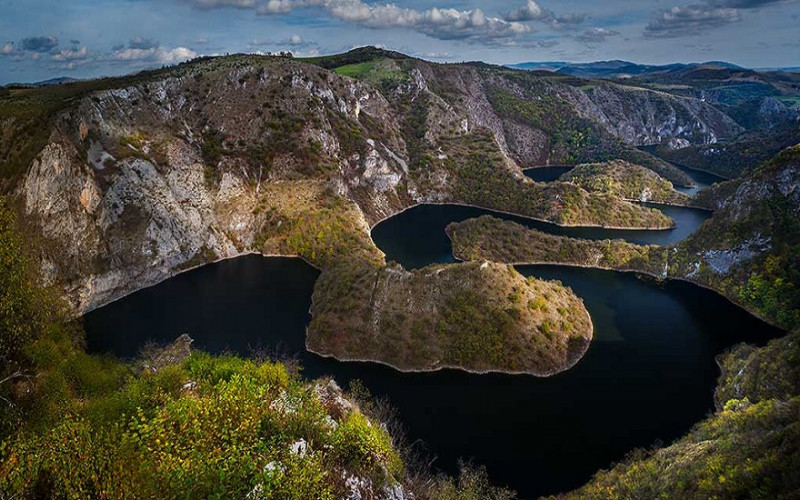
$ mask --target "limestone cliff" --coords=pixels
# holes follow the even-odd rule
[[[318,265],[343,238],[370,254],[374,263],[383,259],[368,237],[369,225],[418,202],[466,202],[568,224],[614,224],[591,210],[601,198],[572,185],[537,187],[522,175],[518,163],[554,161],[564,156],[629,155],[633,145],[672,134],[705,144],[729,133],[731,125],[719,112],[698,101],[613,85],[588,90],[564,81],[539,78],[526,73],[473,65],[437,65],[389,53],[354,52],[343,56],[371,67],[354,78],[339,74],[350,60],[324,59],[317,65],[284,59],[249,56],[205,59],[149,73],[12,95],[3,102],[3,188],[17,200],[28,237],[35,241],[46,280],[63,288],[76,311],[87,311],[192,266],[250,251],[302,255]],[[668,227],[670,222],[657,212],[618,200],[603,198],[604,213],[620,214],[647,227]],[[646,114],[629,114],[633,107],[616,105],[634,95],[654,104]],[[563,111],[564,124],[536,118]],[[301,221],[314,220],[313,235],[303,233]],[[485,190],[473,189],[490,177],[494,182]],[[321,233],[324,245],[308,242]],[[577,200],[571,207],[557,201],[564,199]],[[667,168],[651,158],[653,168]],[[527,107],[513,108],[521,100]]]

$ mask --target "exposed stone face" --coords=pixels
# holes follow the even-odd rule
[[[47,260],[53,269],[47,274],[59,276],[66,283],[68,295],[78,311],[85,311],[139,288],[163,280],[204,249],[220,258],[239,254],[237,230],[242,241],[252,241],[252,230],[244,230],[248,225],[248,209],[252,211],[252,201],[233,188],[234,181],[222,182],[219,189],[209,190],[203,181],[203,167],[185,144],[174,143],[169,171],[163,172],[149,160],[132,157],[120,161],[104,172],[77,160],[75,147],[55,133],[53,142],[45,148],[28,173],[21,189],[27,215],[38,222],[37,226],[43,237],[59,247]],[[216,209],[223,205],[234,208],[223,212]],[[237,204],[229,203],[235,195]]]
[[[328,114],[340,112],[345,120],[355,120],[357,114],[384,117],[391,114],[386,100],[376,91],[356,81],[338,77],[313,67],[287,63],[265,68],[242,67],[220,75],[213,73],[197,78],[168,78],[132,87],[101,92],[78,102],[74,109],[61,115],[46,147],[32,165],[17,190],[26,214],[37,234],[53,244],[51,251],[43,250],[42,265],[48,279],[61,284],[76,311],[85,312],[142,287],[154,284],[191,265],[252,251],[258,222],[255,210],[263,184],[297,177],[298,164],[290,158],[279,158],[255,171],[237,155],[225,156],[218,165],[209,165],[200,152],[210,130],[219,130],[226,137],[255,144],[263,139],[255,121],[265,122],[267,118],[246,116],[255,107],[274,103],[266,97],[283,94],[284,114],[302,113],[314,122],[301,131],[303,141],[318,140],[321,160],[338,165],[339,174],[331,181],[345,198],[351,190],[369,192],[369,198],[360,197],[367,213],[391,214],[403,207],[394,190],[408,171],[402,140],[396,132],[368,139],[368,149],[365,155],[346,156],[338,141]],[[207,179],[208,168],[221,172],[216,181]],[[311,99],[315,106],[300,110]]]
[[[84,312],[166,278],[190,266],[255,251],[258,227],[266,220],[260,208],[272,204],[263,196],[267,184],[310,178],[318,179],[342,198],[354,201],[362,213],[364,228],[415,203],[451,201],[449,172],[437,167],[423,173],[426,188],[419,188],[412,173],[400,109],[395,99],[427,97],[426,140],[433,145],[446,136],[489,129],[506,157],[502,167],[521,177],[518,166],[549,161],[549,137],[543,131],[499,117],[487,98],[487,87],[500,85],[521,92],[512,81],[466,65],[436,65],[414,60],[407,81],[391,93],[383,93],[365,83],[306,64],[275,60],[258,64],[229,63],[173,74],[84,97],[58,116],[49,140],[16,189],[31,230],[46,241],[39,258],[46,281],[62,286],[76,312]],[[732,130],[725,116],[697,101],[610,86],[589,91],[555,84],[547,89],[624,140],[638,145],[670,136],[708,143]],[[216,136],[225,153],[219,158],[207,151]],[[624,103],[634,93],[637,101],[629,106]],[[274,144],[290,140],[283,151]]]
[[[636,145],[657,144],[681,139],[688,142],[679,144],[708,144],[717,142],[719,138],[731,137],[742,132],[743,128],[732,119],[709,104],[696,99],[684,98],[660,92],[655,92],[609,84],[603,84],[586,91],[576,90],[573,98],[582,104],[580,108],[590,117],[605,125],[608,131],[627,142]]]

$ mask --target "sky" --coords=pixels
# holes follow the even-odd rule
[[[372,0],[0,0],[0,83],[33,82],[61,76],[81,78],[121,74],[180,62],[201,55],[290,51],[298,56],[340,53],[359,46],[373,45],[436,61],[483,61],[500,64],[534,61],[562,61],[581,62],[615,59],[654,64],[722,60],[748,67],[800,66],[800,0],[429,0],[394,1]]]

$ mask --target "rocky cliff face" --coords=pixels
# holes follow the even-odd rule
[[[264,249],[264,232],[294,221],[275,216],[275,209],[291,205],[297,211],[314,183],[312,205],[337,212],[341,199],[359,231],[366,234],[370,224],[413,204],[426,201],[455,201],[453,173],[442,166],[444,161],[459,162],[456,152],[447,150],[448,139],[490,132],[502,155],[493,167],[525,184],[518,163],[553,161],[570,151],[614,153],[605,146],[644,143],[668,136],[704,143],[728,134],[733,126],[722,114],[697,101],[612,85],[586,90],[558,81],[541,81],[526,73],[463,65],[436,65],[416,60],[379,58],[375,70],[351,79],[317,66],[283,59],[240,56],[200,61],[146,77],[120,81],[106,89],[84,94],[54,116],[47,143],[12,190],[22,206],[28,235],[39,240],[42,269],[48,281],[63,287],[76,311],[87,311],[194,265]],[[559,109],[570,126],[508,112],[499,98],[507,95],[539,105],[544,113]],[[592,140],[565,138],[586,122],[598,131]]]
[[[670,273],[687,278],[720,291],[729,297],[786,328],[796,327],[800,322],[800,295],[794,285],[800,281],[800,166],[800,145],[784,151],[750,175],[742,179],[719,184],[702,193],[698,201],[715,208],[715,215],[695,233],[677,248]]]
[[[84,311],[159,280],[189,266],[250,251],[261,222],[255,210],[263,186],[308,176],[327,177],[343,194],[369,192],[362,200],[366,213],[389,214],[403,206],[394,189],[407,169],[404,159],[402,138],[388,134],[364,140],[359,152],[344,151],[335,127],[356,127],[359,113],[390,116],[385,100],[376,92],[357,82],[305,65],[282,61],[265,68],[244,65],[96,93],[58,117],[48,144],[32,164],[17,190],[32,230],[46,242],[42,265],[49,280],[65,284],[77,310]],[[281,141],[293,142],[282,149],[273,145]],[[287,130],[286,121],[304,124]],[[322,173],[305,169],[330,169]]]
[[[503,148],[516,160],[525,166],[565,161],[565,151],[559,151],[559,142],[568,139],[560,136],[576,133],[575,128],[582,129],[585,134],[596,133],[596,141],[616,138],[625,144],[637,146],[664,143],[697,144],[712,144],[720,138],[731,137],[744,131],[735,121],[709,104],[701,100],[607,82],[588,81],[562,76],[535,77],[527,73],[466,65],[434,65],[422,62],[413,62],[420,82],[436,82],[425,87],[469,119],[464,126],[481,126],[491,129]],[[509,99],[516,99],[532,105],[541,112],[520,112],[519,105],[508,109]],[[578,140],[566,145],[573,149],[590,146]],[[601,149],[613,149],[610,144]]]
[[[721,138],[730,138],[740,133],[744,130],[730,117],[703,101],[654,91],[644,91],[637,88],[604,83],[585,92],[586,97],[595,106],[585,106],[588,116],[603,124],[610,133],[621,138],[627,143],[639,146],[666,143],[681,144],[709,144],[717,142]]]

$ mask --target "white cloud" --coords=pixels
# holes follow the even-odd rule
[[[361,0],[270,0],[256,10],[261,14],[285,14],[297,9],[312,7],[320,7],[330,16],[343,21],[374,29],[393,28],[405,28],[414,30],[436,38],[445,39],[480,39],[487,40],[519,36],[531,32],[531,28],[519,22],[486,16],[481,9],[463,10],[435,7],[425,10],[421,10],[401,7],[395,4],[368,4]]]
[[[527,4],[524,6],[511,11],[504,16],[507,21],[521,21],[544,20],[548,20],[553,16],[550,12],[542,8],[533,0],[528,0]]]
[[[79,49],[63,49],[56,53],[51,56],[51,59],[55,61],[67,61],[84,60],[88,58],[89,54],[87,47],[84,46]]]
[[[525,5],[506,13],[504,16],[505,21],[515,22],[536,21],[549,24],[554,28],[566,28],[581,24],[589,17],[585,14],[579,13],[569,13],[557,15],[550,10],[542,8],[535,0],[528,0]]]
[[[296,34],[294,34],[289,38],[289,43],[293,45],[298,45],[303,44],[303,39],[300,35]]]
[[[718,8],[705,5],[688,5],[674,7],[670,9],[661,11],[645,28],[645,35],[652,37],[670,37],[687,36],[701,33],[706,30],[742,20],[739,10],[735,8]]]
[[[117,61],[142,61],[165,64],[169,64],[181,62],[197,57],[197,53],[186,47],[179,47],[171,49],[167,49],[156,47],[144,49],[131,48],[130,47],[113,51],[111,58]]]
[[[14,45],[10,43],[6,43],[0,47],[0,55],[6,56],[7,55],[11,55],[15,53],[15,49]]]

